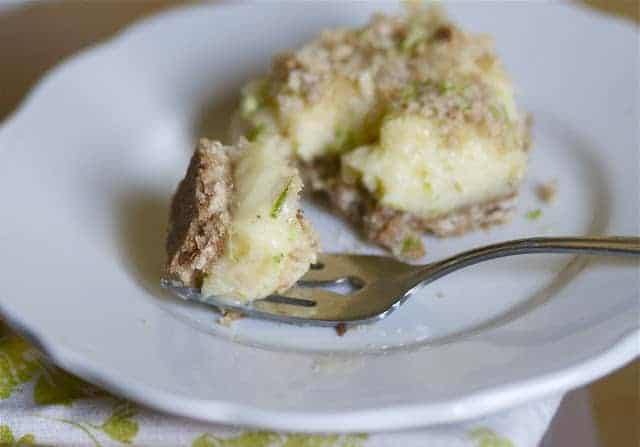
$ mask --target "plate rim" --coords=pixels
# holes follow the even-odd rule
[[[0,301],[0,316],[13,330],[26,339],[56,365],[96,386],[126,397],[137,403],[170,414],[189,417],[197,420],[265,429],[305,432],[376,432],[424,427],[446,423],[465,421],[513,407],[575,388],[597,379],[627,364],[640,355],[640,327],[628,331],[609,347],[586,359],[536,377],[484,388],[460,398],[414,405],[394,405],[372,409],[314,413],[314,412],[264,410],[257,407],[207,399],[194,399],[149,387],[142,383],[132,381],[92,364],[90,360],[82,360],[82,355],[48,341],[47,336],[29,325]],[[154,24],[171,17],[190,14],[201,8],[243,8],[252,2],[242,1],[235,3],[188,5],[161,11],[128,25],[109,38],[92,44],[66,57],[45,71],[14,110],[0,124],[0,141],[22,117],[54,74],[67,65],[108,50]],[[564,4],[565,8],[580,14],[602,17],[597,12]],[[628,22],[614,16],[605,19],[619,24]]]
[[[207,422],[228,423],[235,425],[263,429],[314,433],[323,432],[348,433],[364,432],[372,433],[392,430],[413,429],[441,424],[466,421],[521,405],[578,387],[597,379],[633,361],[640,353],[640,329],[631,330],[619,338],[617,342],[597,355],[568,367],[533,378],[485,388],[460,398],[417,405],[397,405],[366,410],[315,413],[311,412],[266,410],[227,402],[186,398],[176,394],[148,388],[142,382],[131,383],[78,358],[78,354],[48,342],[46,336],[31,328],[0,303],[0,314],[7,324],[26,339],[56,365],[96,386],[123,396],[137,403],[165,413]]]

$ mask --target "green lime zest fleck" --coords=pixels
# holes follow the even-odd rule
[[[409,31],[401,43],[401,50],[404,52],[409,52],[413,50],[417,45],[426,40],[427,34],[424,28],[418,24],[416,24],[411,27]]]
[[[492,104],[490,105],[489,106],[489,110],[494,119],[499,119],[500,117],[500,113],[499,108]]]
[[[542,214],[542,213],[541,209],[535,209],[526,213],[525,217],[530,220],[536,220],[540,218]]]
[[[403,241],[401,250],[401,254],[405,256],[409,255],[413,253],[422,251],[422,242],[419,238],[412,236],[407,236]]]
[[[291,184],[293,180],[293,177],[288,180],[288,181],[285,187],[282,191],[278,196],[272,206],[270,213],[271,218],[277,218],[281,211],[285,201]]]
[[[231,261],[236,262],[238,261],[238,258],[232,238],[229,238],[229,239],[227,247],[228,254]]]
[[[332,149],[338,152],[342,152],[351,149],[357,145],[358,139],[355,131],[346,127],[342,126],[337,126],[334,132],[334,140],[331,144]]]
[[[247,135],[247,139],[251,142],[252,142],[256,141],[266,133],[267,129],[266,125],[262,124],[258,124],[251,129],[250,129]]]
[[[243,117],[247,117],[251,115],[259,109],[260,103],[256,96],[251,94],[248,94],[242,97],[241,104],[241,113]]]
[[[383,127],[389,123],[396,120],[401,119],[402,119],[402,115],[401,113],[396,111],[392,111],[392,112],[386,114],[381,118],[380,123],[380,127]],[[406,99],[403,101],[408,102]]]
[[[382,199],[386,193],[386,189],[385,185],[383,181],[380,177],[375,177],[375,189],[373,193],[376,198],[378,199]]]
[[[268,89],[269,85],[267,79],[260,79],[252,83],[243,90],[240,106],[240,113],[245,119],[250,117],[267,103]]]
[[[446,80],[446,81],[439,82],[436,86],[437,90],[441,95],[450,94],[460,93],[464,91],[465,85],[461,83],[455,83],[451,81]]]
[[[418,96],[419,90],[418,86],[416,82],[411,82],[404,87],[401,92],[401,96],[403,100],[403,101],[407,102],[412,100],[416,98]]]
[[[274,263],[279,264],[284,258],[284,253],[279,253],[281,254],[275,255],[272,258]]]
[[[429,179],[430,175],[429,169],[425,167],[419,167],[417,172],[422,181],[422,188],[425,194],[431,197],[433,194],[433,185]]]
[[[505,120],[507,124],[510,124],[508,117],[508,113],[506,107],[501,102],[496,104],[490,104],[488,108],[493,118],[497,120]]]

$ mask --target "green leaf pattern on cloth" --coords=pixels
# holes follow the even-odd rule
[[[125,402],[114,409],[112,415],[101,425],[101,429],[112,439],[124,443],[129,444],[135,437],[138,432],[139,428],[138,424],[133,417],[135,413],[133,406],[129,403]]]
[[[116,400],[108,394],[49,364],[23,339],[10,332],[0,320],[0,420],[2,417],[2,401],[10,399],[27,400],[31,406],[31,417],[74,430],[76,439],[83,439],[85,444],[97,447],[134,444],[143,442],[139,435],[144,415],[136,421],[137,409],[129,403]],[[289,434],[260,431],[247,431],[234,436],[203,433],[192,439],[188,436],[180,445],[196,447],[363,447],[377,443],[366,435],[315,435]],[[36,438],[41,446],[47,444],[47,434],[37,432],[18,435],[4,420],[0,421],[0,447],[20,447],[36,445]],[[468,447],[514,447],[515,443],[485,426],[464,432]],[[81,398],[104,397],[95,409],[103,408],[99,414],[84,413],[84,405],[93,408],[93,402],[75,403]],[[105,413],[103,405],[115,405]],[[60,407],[61,417],[54,417],[57,411],[56,406]]]
[[[53,405],[60,404],[69,405],[76,399],[104,394],[98,390],[64,371],[54,367],[45,367],[42,374],[38,378],[34,387],[33,394],[33,399],[37,405]]]
[[[12,432],[9,426],[5,425],[0,425],[0,443],[5,444],[7,444],[15,442],[15,440]]]
[[[85,424],[78,422],[70,420],[64,419],[50,418],[53,420],[76,428],[80,430],[86,434],[92,442],[95,447],[103,447],[95,436],[90,430],[91,424]]]
[[[481,427],[470,431],[468,434],[469,438],[476,442],[476,447],[514,447],[513,443],[508,439],[500,436],[490,429],[485,427]]]
[[[300,435],[302,434],[283,435],[271,432],[248,432],[234,437],[224,438],[205,433],[199,436],[192,442],[191,447],[361,447],[367,438],[367,435]]]
[[[272,447],[280,438],[277,434],[266,432],[247,432],[236,437],[226,438],[219,437],[206,433],[201,435],[194,440],[191,447],[245,447],[249,446],[262,447]]]
[[[8,332],[0,321],[0,400],[8,399],[19,386],[29,381],[33,378],[40,368],[40,363],[37,352],[23,339]]]
[[[368,436],[364,434],[358,434],[356,435],[323,435],[288,435],[282,447],[361,447]]]
[[[31,381],[34,377],[38,377],[34,386],[33,395],[36,405],[62,404],[69,404],[74,400],[79,398],[105,394],[91,386],[58,368],[48,365],[42,361],[37,351],[30,346],[27,341],[11,333],[4,324],[0,321],[0,400],[8,399],[19,386]]]
[[[35,439],[34,435],[30,434],[23,435],[17,441],[11,429],[8,425],[0,425],[0,446],[11,446],[22,447],[31,446],[35,444]]]
[[[130,403],[125,401],[117,404],[108,418],[102,424],[95,424],[83,421],[76,421],[65,419],[49,418],[52,420],[69,425],[78,429],[85,433],[95,447],[103,447],[98,438],[100,430],[107,436],[113,440],[125,444],[131,444],[139,430],[138,422],[134,419],[135,413],[135,407]]]

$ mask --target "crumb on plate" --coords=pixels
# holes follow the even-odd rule
[[[335,330],[338,336],[342,336],[346,333],[347,329],[347,327],[345,323],[340,323],[335,326]]]
[[[537,197],[542,201],[546,203],[550,203],[556,200],[558,189],[558,183],[556,179],[554,179],[541,184],[536,188]]]
[[[226,327],[230,327],[234,322],[240,319],[244,318],[244,314],[242,312],[231,310],[221,310],[221,315],[218,321],[219,324]]]
[[[540,218],[542,214],[542,210],[540,209],[534,209],[536,210],[532,210],[526,213],[525,217],[530,220],[536,220]]]

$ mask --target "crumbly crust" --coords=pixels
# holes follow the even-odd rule
[[[444,215],[433,218],[420,220],[419,225],[422,229],[441,237],[445,237],[461,235],[477,228],[487,228],[492,226],[506,223],[511,219],[515,211],[515,199],[517,196],[517,190],[508,193],[495,198],[490,199],[483,202],[462,207],[452,211]]]
[[[185,178],[181,181],[173,198],[170,212],[168,236],[166,246],[167,257],[166,274],[169,278],[176,279],[188,286],[199,287],[203,274],[214,261],[223,254],[230,219],[230,206],[233,187],[231,165],[233,148],[207,139],[201,139],[191,159]]]
[[[426,218],[405,211],[401,211],[380,205],[364,188],[344,182],[337,173],[334,162],[319,162],[303,165],[302,170],[312,190],[325,196],[333,207],[344,215],[361,230],[365,238],[390,250],[398,257],[409,259],[418,259],[425,255],[425,248],[420,236],[426,232],[442,237],[460,235],[477,228],[485,228],[509,221],[515,210],[516,189],[499,197],[490,198],[484,202],[462,207],[442,215]]]
[[[343,28],[326,30],[315,39],[297,51],[280,54],[275,58],[269,80],[266,102],[273,104],[280,116],[289,116],[322,99],[329,83],[337,79],[344,79],[356,85],[362,95],[376,97],[380,116],[397,113],[412,113],[436,120],[444,137],[452,142],[463,137],[468,126],[473,126],[481,133],[496,140],[500,148],[527,148],[527,140],[525,117],[510,117],[496,94],[492,79],[496,76],[506,78],[494,50],[492,37],[484,35],[472,35],[464,32],[450,22],[440,8],[434,7],[425,10],[415,6],[406,15],[374,15],[368,24],[361,28]]]

